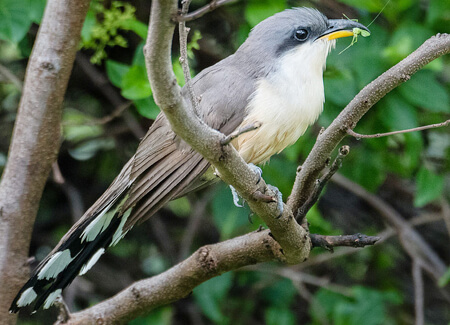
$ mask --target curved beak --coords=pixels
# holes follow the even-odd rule
[[[316,40],[319,39],[331,40],[344,37],[354,36],[355,32],[355,28],[363,30],[370,34],[369,29],[363,25],[355,21],[347,19],[328,19],[328,26],[327,30],[316,38]]]

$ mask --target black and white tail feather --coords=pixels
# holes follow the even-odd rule
[[[116,245],[129,229],[125,229],[125,224],[131,212],[132,207],[123,212],[122,208],[128,196],[127,192],[129,188],[124,188],[122,193],[118,193],[109,200],[103,209],[93,214],[76,227],[69,235],[46,259],[41,262],[28,281],[19,292],[10,307],[10,312],[16,312],[23,307],[30,305],[36,300],[33,311],[34,312],[42,306],[45,310],[50,307],[65,287],[71,283],[77,275],[83,275],[95,264],[108,247]]]
[[[128,162],[114,181],[106,191],[60,241],[53,251],[43,260],[33,272],[29,280],[18,293],[11,305],[10,312],[17,312],[22,308],[30,305],[35,302],[33,312],[43,306],[44,309],[49,308],[66,287],[73,281],[76,276],[85,274],[98,260],[108,247],[116,245],[136,223],[141,223],[155,213],[159,208],[170,200],[176,198],[216,180],[206,179],[202,176],[209,167],[209,163],[201,156],[190,148],[184,148],[171,129],[165,117],[161,114],[155,121],[133,157]]]

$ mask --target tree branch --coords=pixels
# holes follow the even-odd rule
[[[297,263],[302,261],[309,255],[310,245],[306,230],[297,224],[290,209],[285,207],[282,217],[276,218],[279,214],[276,202],[269,204],[255,200],[254,193],[259,192],[274,197],[275,195],[244,161],[232,146],[222,146],[221,141],[226,137],[221,133],[212,129],[202,122],[185,102],[181,95],[181,89],[177,83],[172,70],[170,55],[172,36],[175,25],[170,19],[177,12],[177,1],[170,2],[154,1],[152,7],[149,32],[146,46],[144,48],[146,56],[147,69],[155,100],[170,122],[172,129],[192,147],[206,158],[217,170],[222,180],[233,186],[248,203],[251,209],[263,219],[283,249],[283,254],[288,263]]]
[[[8,68],[1,64],[0,65],[0,75],[3,75],[5,78],[7,80],[13,84],[14,84],[16,88],[20,91],[22,91],[23,84],[21,80],[14,75]]]
[[[304,263],[299,264],[291,267],[297,270],[302,270],[313,266],[318,265],[343,256],[357,253],[360,251],[349,247],[343,247],[337,250],[332,254],[322,254],[316,255],[310,258]],[[442,220],[442,216],[438,214],[434,214],[430,215],[426,214],[427,215],[421,215],[413,218],[407,223],[411,226],[417,226]],[[396,235],[398,234],[393,228],[389,227],[375,235],[381,239],[376,243],[380,244],[386,241]]]
[[[159,306],[184,298],[189,295],[194,288],[203,282],[211,278],[243,266],[272,260],[279,254],[271,250],[278,245],[269,234],[269,230],[257,231],[217,244],[202,247],[185,260],[161,274],[135,283],[113,297],[83,311],[71,314],[71,318],[64,324],[70,325],[103,324],[122,324]]]
[[[297,175],[292,192],[288,200],[288,204],[295,213],[305,203],[314,187],[315,182],[323,168],[327,159],[338,144],[346,135],[348,129],[356,126],[356,124],[369,109],[383,97],[392,90],[404,82],[410,79],[411,76],[425,65],[435,59],[450,52],[450,34],[437,34],[426,41],[415,51],[406,58],[388,70],[361,90],[359,94],[354,98],[323,133],[319,137],[310,153],[305,161],[301,170]]]
[[[333,253],[333,247],[345,246],[356,247],[364,247],[369,245],[373,245],[382,238],[375,236],[369,236],[361,234],[348,235],[340,236],[328,236],[316,234],[310,234],[311,240],[313,247],[321,247]]]
[[[398,235],[403,248],[412,259],[419,259],[423,260],[422,266],[424,267],[437,284],[440,277],[442,277],[446,269],[446,265],[418,232],[391,206],[375,195],[369,192],[359,185],[338,174],[332,179],[336,184],[350,192],[355,194],[365,201],[376,210],[384,221],[394,228]]]
[[[194,20],[201,17],[202,16],[207,13],[214,10],[220,6],[236,1],[237,0],[212,0],[209,4],[202,7],[188,14],[184,14],[176,16],[176,21],[179,22],[185,22]]]
[[[254,193],[261,193],[261,196],[276,196],[267,187],[263,179],[258,183],[259,177],[247,165],[232,146],[224,146],[220,143],[227,137],[219,132],[208,127],[197,117],[181,95],[181,89],[178,85],[174,76],[170,59],[172,38],[175,25],[172,18],[177,16],[177,1],[153,0],[147,43],[144,48],[147,68],[155,100],[169,120],[174,131],[213,164],[224,181],[233,185],[236,189],[249,204],[250,208],[266,222],[270,230],[256,232],[214,245],[202,247],[190,257],[162,274],[136,283],[109,299],[81,312],[73,314],[67,324],[123,323],[158,306],[163,305],[182,298],[189,294],[195,286],[213,277],[242,266],[281,258],[290,263],[302,262],[309,255],[311,244],[307,231],[295,222],[291,207],[301,206],[307,198],[313,183],[333,149],[344,135],[351,122],[359,120],[372,104],[395,86],[386,91],[385,84],[378,84],[381,90],[374,86],[361,98],[356,99],[344,110],[345,114],[320,136],[313,152],[299,173],[293,193],[300,193],[299,197],[291,196],[289,206],[285,206],[282,216],[278,218],[277,203],[266,203],[254,199]],[[423,66],[419,56],[416,70]],[[308,176],[304,185],[298,185],[304,178]],[[377,95],[369,98],[370,91],[374,91]],[[442,53],[438,45],[436,51]],[[406,68],[400,71],[411,71]],[[436,46],[431,42],[430,46]]]
[[[412,274],[414,286],[415,318],[415,325],[425,325],[424,310],[424,288],[422,272],[422,268],[419,261],[413,258],[412,265]]]
[[[393,131],[391,132],[381,133],[369,135],[362,134],[354,132],[350,127],[347,131],[348,134],[358,139],[363,138],[376,138],[394,135],[397,134],[407,133],[425,130],[433,128],[435,128],[447,126],[450,124],[450,119],[444,122],[440,123],[423,126],[404,130]]]
[[[29,275],[29,267],[27,263],[31,234],[43,189],[59,148],[60,126],[63,99],[79,43],[81,29],[89,4],[88,0],[74,2],[66,0],[49,0],[42,21],[28,65],[21,99],[16,120],[7,163],[0,184],[0,307],[0,318],[4,324],[15,324],[16,315],[10,315],[7,309],[20,287]]]
[[[350,150],[349,146],[345,145],[340,148],[338,155],[327,172],[321,178],[317,180],[316,184],[310,196],[306,202],[299,208],[296,217],[296,219],[302,223],[304,218],[306,214],[310,209],[317,201],[323,189],[327,183],[331,178],[338,170],[342,166],[342,162],[345,157],[349,154]]]

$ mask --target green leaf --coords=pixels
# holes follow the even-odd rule
[[[336,69],[328,69],[326,76],[324,80],[325,90],[325,95],[326,101],[330,101],[335,104],[339,106],[344,107],[350,102],[357,93],[356,81],[349,68],[340,70]]]
[[[259,1],[253,0],[248,3],[245,10],[245,17],[247,21],[252,27],[256,25],[263,20],[273,15],[274,14],[283,10],[287,7],[285,0],[267,0]]]
[[[434,0],[430,0],[427,13],[427,23],[432,27],[442,33],[450,33],[450,1]]]
[[[124,64],[116,61],[111,60],[107,60],[106,63],[106,70],[108,77],[113,85],[121,89],[124,76],[127,74],[130,69],[130,66]]]
[[[177,216],[182,216],[186,217],[190,215],[191,211],[191,206],[189,201],[186,197],[182,197],[175,200],[169,202],[167,205]]]
[[[281,279],[270,285],[265,288],[262,292],[262,296],[273,306],[282,309],[289,305],[293,302],[295,297],[297,294],[297,289],[293,285],[291,280],[287,279]],[[272,278],[271,282],[275,281]]]
[[[146,40],[147,37],[148,27],[147,25],[135,19],[128,19],[123,21],[121,25],[124,29],[131,30],[137,34],[138,36],[144,40]]]
[[[249,223],[249,214],[250,212],[248,208],[239,208],[234,206],[231,191],[227,186],[219,185],[219,189],[214,197],[212,206],[213,212],[213,220],[216,227],[220,232],[220,237],[222,241],[230,238],[243,228],[247,229],[251,226]]]
[[[222,311],[221,306],[223,306],[223,303],[232,285],[233,281],[233,274],[229,272],[217,277],[215,277],[205,282],[193,290],[193,295],[197,303],[203,311],[204,315],[213,321],[219,323],[224,322],[227,318]]]
[[[292,187],[297,167],[297,163],[283,159],[283,155],[277,155],[272,157],[269,163],[263,166],[262,167],[264,178],[268,183],[272,184],[278,188],[282,193],[289,193]]]
[[[103,129],[101,125],[89,125],[88,122],[92,120],[92,117],[88,115],[77,110],[68,108],[64,110],[63,119],[63,132],[65,140],[73,142],[79,142],[90,138],[97,137],[103,133]]]
[[[96,12],[92,9],[92,5],[87,13],[81,32],[81,36],[82,40],[84,43],[88,43],[92,41],[93,35],[92,36],[92,31],[97,22],[96,16]]]
[[[177,60],[173,62],[173,70],[177,80],[177,82],[180,86],[184,86],[185,82],[184,73],[181,65],[179,61],[180,60]]]
[[[12,42],[17,43],[24,38],[30,27],[32,22],[29,15],[30,8],[29,5],[29,1],[25,0],[2,0],[2,4],[0,6],[0,39],[7,40]]]
[[[444,274],[439,280],[438,283],[439,287],[443,288],[444,287],[448,284],[450,283],[450,268],[448,268],[446,272]]]
[[[139,99],[134,100],[133,102],[139,114],[144,117],[150,119],[156,119],[156,118],[160,112],[159,108],[154,101],[153,97],[151,95],[150,97]]]
[[[113,139],[94,139],[82,143],[74,148],[68,150],[69,153],[74,159],[83,161],[92,158],[98,151],[103,150],[107,150],[111,149],[115,147],[115,143]]]
[[[296,318],[295,315],[289,308],[285,307],[269,307],[265,312],[265,324],[268,325],[292,325],[297,324]]]
[[[152,94],[149,82],[148,83],[147,75],[145,67],[139,66],[132,66],[125,74],[122,79],[122,96],[128,99],[134,100],[138,99],[142,99],[148,97]]]
[[[367,148],[360,148],[356,147],[352,149],[351,154],[346,159],[341,169],[341,172],[348,177],[370,191],[376,191],[383,182],[386,176],[384,169],[384,165],[382,160],[382,156],[375,152]]]
[[[314,298],[309,308],[311,317],[318,323],[323,323],[327,321],[331,316],[337,304],[350,304],[351,302],[350,298],[349,298],[337,293],[321,288],[315,293]]]
[[[444,186],[444,178],[434,173],[428,169],[423,166],[419,171],[416,178],[416,194],[414,200],[414,205],[417,207],[421,207],[439,198],[442,194]]]
[[[389,45],[384,51],[384,55],[389,58],[392,64],[397,63],[419,47],[422,43],[435,33],[431,30],[426,28],[410,20],[408,20],[399,27],[395,31],[393,35],[390,40]]]
[[[344,3],[350,6],[369,11],[370,12],[377,12],[382,9],[382,5],[380,8],[380,1],[376,0],[367,0],[363,1],[357,0],[339,0],[339,2]]]
[[[33,23],[40,24],[43,14],[46,4],[46,0],[29,0],[29,16]]]
[[[329,320],[336,325],[382,325],[392,323],[387,310],[387,306],[401,303],[401,298],[396,292],[390,291],[381,291],[359,286],[352,287],[352,297],[347,297],[321,288],[315,295],[315,299],[311,305],[311,314],[316,323],[323,323]]]
[[[145,44],[146,43],[142,42],[138,44],[134,53],[132,63],[133,66],[137,65],[138,66],[145,67],[145,58],[143,50],[143,48]]]
[[[450,98],[445,88],[437,81],[433,72],[428,70],[422,70],[416,74],[407,82],[399,87],[399,91],[405,99],[412,104],[422,107],[434,112],[443,112],[447,113],[450,112]]]
[[[414,106],[410,105],[407,101],[396,92],[392,92],[384,99],[381,105],[377,105],[378,114],[378,118],[386,127],[388,131],[395,131],[404,129],[413,128],[418,126],[418,117],[417,110]]]

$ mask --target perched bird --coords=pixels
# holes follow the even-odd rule
[[[353,29],[357,28],[368,31],[366,27],[352,20],[328,19],[317,10],[306,8],[294,8],[278,13],[255,26],[247,39],[234,54],[201,72],[191,81],[195,94],[201,97],[198,114],[211,127],[227,135],[239,128],[256,123],[262,125],[257,129],[240,135],[232,143],[247,163],[260,164],[296,141],[317,118],[323,109],[324,97],[323,72],[328,54],[335,44],[335,39],[353,35]],[[47,309],[77,275],[83,275],[95,264],[108,247],[116,245],[134,225],[143,222],[169,201],[214,182],[216,178],[209,163],[173,132],[165,116],[161,112],[140,144],[137,151],[106,191],[61,240],[51,253],[39,264],[12,303],[9,311],[14,312],[35,302],[34,311],[42,306]],[[185,86],[182,93],[188,103],[189,95]]]

